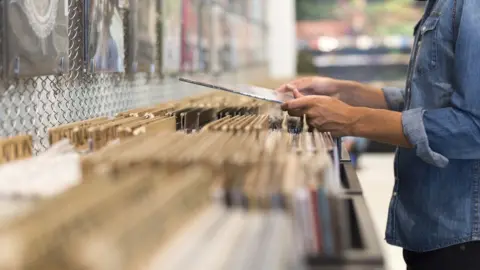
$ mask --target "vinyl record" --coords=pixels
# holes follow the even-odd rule
[[[117,0],[85,0],[85,53],[88,72],[124,72],[124,31],[122,15]]]
[[[161,9],[162,17],[162,30],[163,34],[162,43],[163,52],[162,59],[162,73],[166,75],[170,75],[178,73],[180,71],[181,59],[181,40],[182,18],[182,1],[178,0],[163,0]]]
[[[49,75],[67,72],[69,68],[69,63],[68,50],[69,46],[68,33],[68,0],[8,0],[5,12],[6,34],[5,39],[7,42],[6,46],[5,67],[4,73],[8,77],[29,77],[43,75]]]
[[[156,17],[157,13],[156,0],[134,0],[136,1],[130,1],[129,24],[129,71],[132,72],[148,72],[153,73],[155,70],[157,36],[156,25],[157,21]]]
[[[246,84],[226,83],[218,84],[220,83],[214,83],[207,80],[198,80],[187,78],[180,77],[179,80],[183,82],[189,83],[218,90],[224,91],[239,95],[246,96],[257,99],[272,102],[281,104],[295,98],[289,93],[279,93],[274,90]]]

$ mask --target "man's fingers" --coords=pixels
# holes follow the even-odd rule
[[[301,89],[304,87],[305,87],[305,79],[296,79],[298,80],[294,80],[282,85],[278,88],[275,90],[278,92],[282,92],[280,93],[286,92],[290,92],[292,91],[288,88],[291,87]]]
[[[281,86],[275,90],[278,92],[284,93],[285,92],[291,92],[292,87],[293,88],[297,88],[296,83],[297,82],[293,81],[291,82],[290,82]]]
[[[285,103],[284,102],[281,106],[281,108],[283,111],[287,111],[290,116],[302,117],[305,113],[305,110],[300,108],[301,109],[290,109],[289,106],[289,102]]]
[[[292,110],[288,110],[288,113],[290,116],[301,117],[304,115],[304,110],[300,109],[296,109]]]
[[[276,89],[275,91],[281,93],[288,92],[287,85],[285,85],[287,84],[283,85]]]
[[[316,105],[316,101],[321,97],[315,96],[303,96],[303,95],[298,98],[289,101],[285,103],[282,107],[285,111],[286,110],[303,109],[306,110],[311,107]]]
[[[292,85],[288,84],[286,87],[286,89],[287,89],[293,94],[294,98],[299,98],[304,96],[304,95],[300,93],[298,89]]]

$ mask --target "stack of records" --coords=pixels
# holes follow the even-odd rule
[[[0,185],[0,190],[15,194],[15,187],[29,187],[33,190],[42,190],[40,198],[48,196],[50,200],[43,200],[29,212],[12,220],[0,230],[0,249],[11,247],[6,259],[0,261],[0,268],[91,269],[277,269],[293,267],[308,257],[337,258],[352,246],[350,206],[344,198],[340,182],[338,146],[330,134],[317,132],[307,126],[305,119],[292,118],[280,113],[271,103],[221,92],[145,108],[132,109],[118,114],[113,118],[102,117],[64,125],[49,130],[50,142],[54,145],[47,159],[31,158],[28,172],[54,183],[65,183],[39,188],[43,181],[18,181],[8,189]],[[38,168],[61,168],[54,173],[44,174]],[[9,171],[0,166],[0,173]]]

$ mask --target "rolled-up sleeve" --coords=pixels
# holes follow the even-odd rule
[[[404,107],[405,97],[405,89],[398,88],[394,87],[384,87],[382,89],[388,109],[394,111],[402,111]]]
[[[449,159],[480,159],[480,60],[480,49],[478,45],[480,41],[480,16],[478,12],[480,8],[480,1],[474,0],[465,0],[455,48],[455,58],[454,73],[455,77],[454,92],[451,98],[451,107],[425,110],[420,108],[404,111],[402,115],[402,123],[404,133],[410,142],[415,147],[417,155],[426,162],[439,167],[447,167]]]

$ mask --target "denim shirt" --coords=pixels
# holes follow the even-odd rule
[[[480,240],[480,70],[480,0],[458,0],[454,9],[454,0],[430,0],[427,5],[426,12],[415,29],[415,42],[410,63],[406,89],[384,88],[385,98],[390,109],[402,112],[403,132],[414,147],[410,149],[402,148],[397,149],[395,161],[395,183],[389,209],[386,237],[387,242],[413,251],[424,252],[466,242]]]

